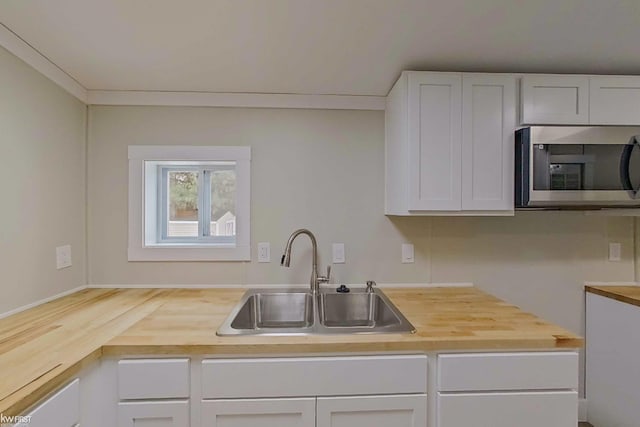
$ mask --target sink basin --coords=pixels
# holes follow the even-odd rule
[[[388,303],[381,298],[377,293],[350,293],[346,294],[334,293],[321,294],[320,315],[320,321],[322,325],[331,328],[339,327],[356,328],[368,328],[385,327],[399,325],[401,322],[400,318],[393,312]]]
[[[256,289],[248,290],[217,331],[218,336],[246,335],[314,335],[337,334],[362,334],[415,332],[415,329],[402,314],[380,290],[376,289],[372,292],[367,292],[362,288],[355,288],[349,293],[338,293],[334,291],[323,291],[315,297],[310,293],[289,289]]]
[[[257,329],[280,328],[309,328],[313,323],[313,299],[311,293],[255,293],[250,295],[246,300],[231,323],[231,327],[235,329]]]

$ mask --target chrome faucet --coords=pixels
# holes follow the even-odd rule
[[[310,238],[312,245],[312,269],[310,283],[311,294],[315,295],[319,293],[319,287],[320,283],[328,283],[330,279],[331,266],[328,266],[326,276],[318,276],[318,261],[317,244],[316,239],[312,232],[306,229],[298,229],[292,233],[287,242],[284,253],[281,259],[281,266],[290,267],[292,243],[301,234],[305,234]]]

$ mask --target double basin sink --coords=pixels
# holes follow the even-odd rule
[[[316,295],[297,289],[254,289],[247,291],[217,332],[218,336],[251,335],[306,335],[380,333],[414,333],[415,329],[379,288],[372,291],[354,288],[350,293],[340,293],[333,291],[322,291]]]

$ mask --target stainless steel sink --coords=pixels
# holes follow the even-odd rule
[[[232,328],[241,330],[252,329],[306,328],[310,327],[313,323],[313,300],[310,293],[255,293],[250,295],[242,305],[231,323]]]
[[[331,328],[339,327],[354,328],[371,328],[396,326],[401,324],[401,320],[390,307],[391,303],[382,299],[377,293],[350,293],[346,294],[336,293],[327,293],[319,295],[321,299],[320,308],[320,321],[322,325]]]
[[[389,333],[415,332],[415,329],[379,288],[369,292],[361,288],[355,288],[349,293],[338,293],[334,291],[322,291],[315,298],[310,292],[302,292],[298,289],[255,289],[247,291],[216,333],[220,336],[241,335],[291,335]]]

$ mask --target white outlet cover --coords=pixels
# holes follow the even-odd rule
[[[56,268],[59,269],[70,267],[72,265],[71,250],[71,246],[69,245],[62,246],[56,247]]]
[[[404,263],[414,263],[414,245],[412,244],[402,244],[401,250],[402,254],[401,262]]]
[[[334,243],[332,246],[332,256],[333,260],[331,261],[335,264],[338,264],[345,263],[345,247],[344,243]]]
[[[258,262],[261,263],[269,263],[270,261],[270,243],[268,242],[262,242],[258,243]]]
[[[621,244],[616,242],[611,242],[613,243],[609,243],[609,261],[621,261]]]

